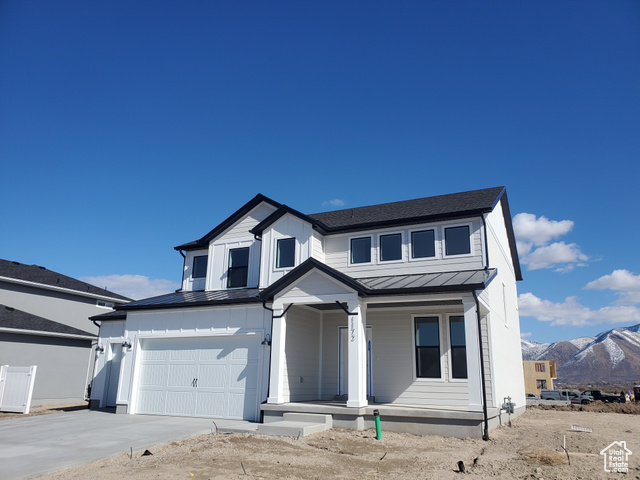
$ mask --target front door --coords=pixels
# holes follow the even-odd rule
[[[348,327],[339,327],[339,337],[338,341],[339,347],[339,389],[338,396],[346,396],[348,393]],[[367,326],[366,330],[367,352],[367,397],[373,397],[372,388],[372,326]]]

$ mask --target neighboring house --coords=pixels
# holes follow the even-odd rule
[[[184,257],[182,290],[116,307],[115,313],[93,319],[101,321],[100,341],[106,348],[98,360],[91,404],[98,407],[114,402],[119,413],[222,417],[255,421],[272,420],[292,411],[332,414],[334,426],[360,429],[373,425],[373,409],[379,410],[386,430],[480,437],[499,423],[503,399],[510,396],[520,414],[525,405],[516,281],[522,279],[505,188],[497,188],[307,215],[259,194],[200,239],[175,247]]]
[[[540,395],[542,389],[554,389],[553,380],[557,379],[556,372],[555,361],[539,360],[533,361],[523,361],[523,367],[525,387],[525,392]]]
[[[130,299],[36,265],[28,265],[0,259],[0,365],[23,366],[38,365],[31,406],[83,402],[86,398],[86,391],[91,378],[98,327],[87,318],[102,312],[112,311],[114,306],[128,302]]]

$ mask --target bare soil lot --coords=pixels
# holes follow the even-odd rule
[[[615,413],[611,411],[588,411],[580,406],[559,408],[532,408],[512,422],[512,428],[506,425],[491,432],[491,441],[397,434],[384,431],[384,418],[382,440],[376,440],[374,430],[360,432],[336,429],[302,438],[281,438],[244,434],[213,434],[197,436],[151,449],[153,456],[141,456],[143,451],[128,452],[84,466],[63,471],[41,478],[46,480],[77,479],[201,479],[437,479],[484,478],[545,479],[640,478],[640,416],[632,413]],[[603,457],[598,453],[614,441],[626,441],[628,449],[635,453],[629,456],[629,472],[625,475],[605,472]],[[572,425],[593,428],[592,433],[571,430]],[[465,474],[458,471],[458,461],[464,462]],[[565,435],[569,459],[562,448]]]

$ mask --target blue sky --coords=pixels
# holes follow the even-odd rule
[[[518,226],[525,280],[519,283],[522,333],[535,342],[568,339],[640,322],[640,260],[637,253],[640,167],[640,4],[636,1],[490,1],[310,2],[22,1],[6,0],[0,3],[0,236],[0,258],[40,265],[77,278],[89,278],[120,293],[142,297],[178,288],[183,258],[172,247],[202,236],[258,192],[307,213],[505,185]]]

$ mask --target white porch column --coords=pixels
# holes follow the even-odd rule
[[[482,390],[480,360],[479,333],[478,329],[476,304],[473,296],[463,296],[466,350],[469,402],[469,410],[474,411],[482,411]]]
[[[272,322],[271,357],[271,370],[269,384],[269,395],[267,399],[267,403],[274,404],[280,404],[285,403],[285,399],[284,395],[285,391],[284,381],[285,361],[286,322],[286,315],[282,306],[277,309],[274,305]]]
[[[349,315],[348,321],[348,394],[347,407],[363,407],[368,405],[366,394],[367,375],[366,368],[366,307],[359,302],[348,302],[348,310],[354,315]]]

